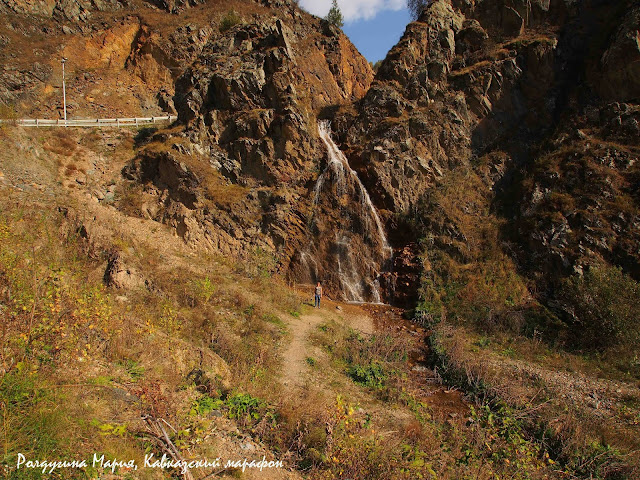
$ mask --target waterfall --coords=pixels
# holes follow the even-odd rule
[[[334,170],[338,178],[338,195],[344,195],[344,186],[346,182],[344,171],[347,171],[349,175],[356,183],[358,187],[360,196],[369,215],[365,220],[370,221],[370,216],[374,220],[376,227],[378,236],[381,241],[383,250],[390,256],[392,252],[391,248],[388,243],[380,218],[374,206],[366,189],[353,169],[351,169],[345,156],[333,141],[331,137],[330,121],[321,121],[319,124],[319,131],[320,137],[326,145],[329,156],[329,162],[325,170],[316,183],[314,204],[317,204],[317,198],[324,183],[324,177],[328,169]]]
[[[313,215],[310,222],[310,230],[319,223],[317,217],[322,216],[321,205],[322,201],[333,204],[324,217],[335,217],[322,220],[324,226],[328,225],[334,230],[331,242],[326,238],[311,238],[309,246],[301,255],[301,262],[308,270],[312,278],[318,278],[319,264],[323,263],[320,256],[331,257],[323,261],[328,265],[324,270],[325,277],[331,275],[337,278],[345,300],[355,302],[381,303],[380,283],[377,277],[392,254],[392,250],[387,240],[381,220],[366,189],[344,155],[333,141],[329,121],[321,121],[319,125],[319,134],[328,151],[328,162],[323,172],[319,175],[313,190]],[[324,237],[328,237],[328,227],[323,229]]]

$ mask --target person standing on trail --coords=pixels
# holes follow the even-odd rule
[[[315,288],[315,298],[314,307],[316,308],[320,308],[320,303],[322,296],[322,288],[320,282],[318,282]]]

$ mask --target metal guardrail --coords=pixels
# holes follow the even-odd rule
[[[168,122],[172,122],[177,120],[177,116],[171,116],[147,117],[123,118],[107,118],[85,119],[69,119],[65,120],[61,119],[56,120],[44,119],[34,119],[0,120],[0,124],[5,123],[18,125],[26,127],[114,127],[137,126]]]

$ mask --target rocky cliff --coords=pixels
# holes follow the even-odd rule
[[[68,82],[72,114],[177,111],[180,120],[175,128],[138,137],[139,154],[125,170],[120,205],[131,213],[168,223],[189,243],[228,254],[260,258],[298,282],[325,278],[336,295],[345,288],[335,273],[348,259],[340,254],[347,242],[364,256],[357,269],[370,295],[374,279],[381,283],[387,299],[411,304],[417,297],[419,271],[429,272],[422,293],[435,299],[463,297],[468,290],[493,298],[490,289],[517,284],[515,297],[503,292],[481,310],[493,310],[493,303],[527,305],[535,298],[552,301],[562,279],[598,264],[619,266],[637,279],[640,242],[637,185],[639,63],[638,30],[640,6],[634,1],[504,0],[439,0],[432,2],[389,53],[374,78],[368,64],[340,31],[300,10],[293,2],[274,0],[238,2],[233,13],[213,2],[83,2],[0,3],[8,18],[0,31],[5,65],[0,81],[2,99],[25,111],[57,111],[57,56],[64,54],[74,61]],[[371,252],[384,250],[369,226],[373,218],[352,209],[368,203],[351,170],[357,172],[395,251],[391,260]],[[345,171],[331,170],[327,147],[318,134],[318,119],[330,120],[336,142],[349,159]],[[339,181],[344,172],[353,182],[345,189]],[[451,280],[457,287],[445,295]],[[26,50],[24,37],[34,40]]]
[[[637,2],[493,1],[442,1],[432,2],[417,21],[409,25],[399,43],[389,52],[365,97],[357,103],[356,110],[340,112],[335,123],[342,144],[380,208],[387,212],[388,226],[397,246],[407,240],[406,229],[417,229],[413,235],[430,237],[429,254],[446,278],[446,262],[452,261],[460,268],[474,269],[491,249],[499,260],[503,253],[514,259],[530,290],[552,297],[561,279],[598,263],[617,265],[638,278],[639,228],[637,199],[638,79],[636,71],[640,58],[637,36],[639,7]],[[524,293],[519,300],[526,304],[530,297]],[[471,278],[455,279],[468,286]]]
[[[290,262],[309,241],[308,226],[312,213],[312,188],[326,163],[326,149],[318,136],[317,114],[327,107],[351,103],[365,95],[373,76],[370,66],[341,31],[299,9],[294,2],[264,0],[239,2],[231,9],[215,2],[126,2],[89,4],[68,2],[37,3],[1,2],[0,7],[7,15],[0,31],[5,47],[2,51],[6,66],[0,76],[0,98],[16,116],[62,117],[60,59],[66,56],[67,109],[70,117],[157,115],[162,112],[179,113],[178,128],[139,139],[140,154],[125,171],[119,204],[130,214],[150,217],[170,225],[190,244],[246,258],[258,257],[288,273]],[[327,232],[342,220],[327,207]],[[315,280],[308,271],[291,276],[299,280]],[[337,280],[326,287],[341,295]],[[321,275],[328,275],[331,267],[324,266]]]
[[[292,4],[282,3],[268,16],[257,17],[207,37],[200,52],[175,83],[175,106],[182,126],[173,132],[154,136],[125,174],[142,185],[141,202],[138,212],[172,225],[190,243],[256,261],[256,256],[271,258],[281,271],[298,281],[326,280],[328,290],[339,296],[342,290],[330,261],[323,255],[311,253],[319,269],[300,268],[301,253],[310,242],[310,228],[317,202],[312,201],[314,185],[326,163],[326,148],[319,139],[317,117],[326,107],[349,104],[362,97],[368,88],[373,75],[367,62],[338,29],[299,10]],[[337,241],[334,232],[342,220],[332,207],[327,206],[320,250],[328,252]]]

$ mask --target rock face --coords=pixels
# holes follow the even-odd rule
[[[446,2],[435,2],[420,20],[409,25],[402,39],[390,52],[380,67],[375,81],[359,105],[359,114],[343,141],[350,146],[349,155],[355,165],[362,165],[365,183],[372,186],[375,197],[386,209],[397,212],[407,211],[424,191],[424,187],[446,171],[467,160],[470,134],[468,127],[469,109],[463,96],[445,87],[456,55],[455,35],[463,29],[464,18]]]
[[[173,14],[178,14],[191,7],[204,3],[204,0],[148,0],[148,4],[154,5],[161,9]]]
[[[58,55],[75,58],[67,80],[70,111],[76,115],[100,110],[115,116],[133,104],[136,112],[178,112],[178,126],[139,139],[139,153],[123,172],[127,187],[134,192],[120,208],[170,224],[186,242],[244,258],[247,264],[281,271],[297,282],[326,280],[328,291],[339,296],[346,286],[338,274],[347,258],[339,256],[346,242],[363,252],[353,264],[367,299],[372,299],[376,279],[385,299],[410,304],[418,294],[417,273],[450,264],[466,272],[479,262],[514,263],[513,274],[535,286],[540,298],[552,299],[559,281],[598,262],[619,266],[640,279],[638,192],[640,8],[634,1],[570,0],[434,0],[391,51],[374,77],[368,63],[338,29],[300,10],[294,1],[270,0],[237,2],[232,22],[226,6],[213,2],[170,0],[85,2],[81,0],[32,1],[1,0],[0,9],[8,19],[0,28],[0,97],[4,103],[57,113]],[[331,120],[331,141],[347,155],[340,174],[318,132],[323,120]],[[366,191],[395,255],[385,261],[383,244],[366,224],[375,223],[362,191]],[[430,246],[429,258],[417,258],[426,251],[414,243],[418,237]],[[25,50],[25,37],[48,39]]]
[[[88,20],[93,11],[102,12],[117,10],[128,4],[127,0],[2,0],[0,3],[0,13],[30,14],[49,17],[53,17],[57,20],[65,20],[75,22],[83,22]]]
[[[623,102],[637,100],[640,96],[640,35],[638,29],[640,22],[640,10],[636,7],[625,12],[626,14],[603,55],[592,70],[593,79],[598,92],[602,97]]]
[[[24,117],[62,118],[62,102],[60,90],[62,82],[60,59],[66,57],[67,108],[72,117],[152,116],[171,112],[176,80],[199,54],[212,33],[217,32],[225,11],[221,5],[196,5],[200,10],[200,15],[186,19],[174,14],[158,12],[151,4],[137,1],[75,2],[21,2],[8,0],[0,3],[0,12],[6,13],[0,23],[0,92],[0,100]],[[245,2],[241,18],[264,14],[268,9],[253,2]]]
[[[261,256],[271,256],[298,281],[324,280],[328,291],[340,297],[342,289],[330,259],[319,256],[315,259],[315,268],[300,268],[301,254],[309,241],[309,225],[318,215],[313,209],[322,209],[322,225],[329,233],[325,236],[318,232],[322,252],[334,250],[338,240],[333,233],[342,220],[334,209],[313,202],[313,187],[328,161],[326,147],[319,138],[316,112],[331,106],[350,103],[362,96],[369,86],[373,75],[368,64],[340,31],[322,21],[300,13],[293,5],[283,4],[284,14],[237,25],[222,34],[208,35],[199,55],[176,81],[174,103],[184,129],[174,135],[154,137],[150,144],[125,172],[128,177],[144,184],[144,213],[171,225],[189,242],[244,258],[245,263],[259,262]]]
[[[379,207],[384,209],[398,255],[407,239],[406,229],[418,228],[418,235],[430,235],[433,255],[437,252],[467,267],[477,261],[465,230],[479,218],[502,223],[495,236],[510,241],[510,255],[534,282],[543,299],[550,297],[561,279],[599,262],[618,265],[639,280],[640,234],[638,227],[637,167],[638,119],[638,32],[640,7],[635,2],[603,2],[467,0],[438,0],[431,3],[420,19],[407,27],[406,32],[381,65],[370,89],[353,111],[338,113],[339,139]],[[457,188],[467,191],[466,207],[430,200],[436,192]],[[409,223],[394,221],[391,212],[409,219]],[[431,216],[445,219],[441,223],[427,219]],[[464,183],[456,172],[466,172]]]
[[[0,99],[19,110],[24,104],[37,113],[19,116],[62,116],[59,57],[66,56],[67,111],[73,117],[154,115],[178,112],[180,128],[145,139],[138,157],[123,171],[130,187],[138,192],[138,200],[120,205],[132,214],[148,216],[169,225],[188,243],[246,259],[246,263],[278,264],[298,280],[327,279],[327,291],[340,295],[339,281],[332,276],[333,264],[318,258],[319,271],[307,269],[298,275],[301,248],[309,243],[309,224],[313,216],[331,233],[342,220],[326,199],[312,206],[313,187],[328,161],[326,147],[318,136],[317,114],[356,101],[366,93],[374,76],[369,65],[340,30],[300,10],[293,1],[238,1],[232,16],[227,6],[213,2],[123,2],[86,6],[82,3],[54,2],[25,6],[7,1],[1,4],[4,11],[15,12],[0,29],[0,37],[8,47],[0,52],[6,66],[0,73]],[[31,61],[36,52],[27,48],[18,31],[29,37],[45,36],[47,45],[36,53],[43,61]],[[319,242],[319,252],[335,251],[336,237],[330,233]],[[12,46],[22,48],[19,57],[11,53]],[[107,7],[117,14],[101,15]]]

